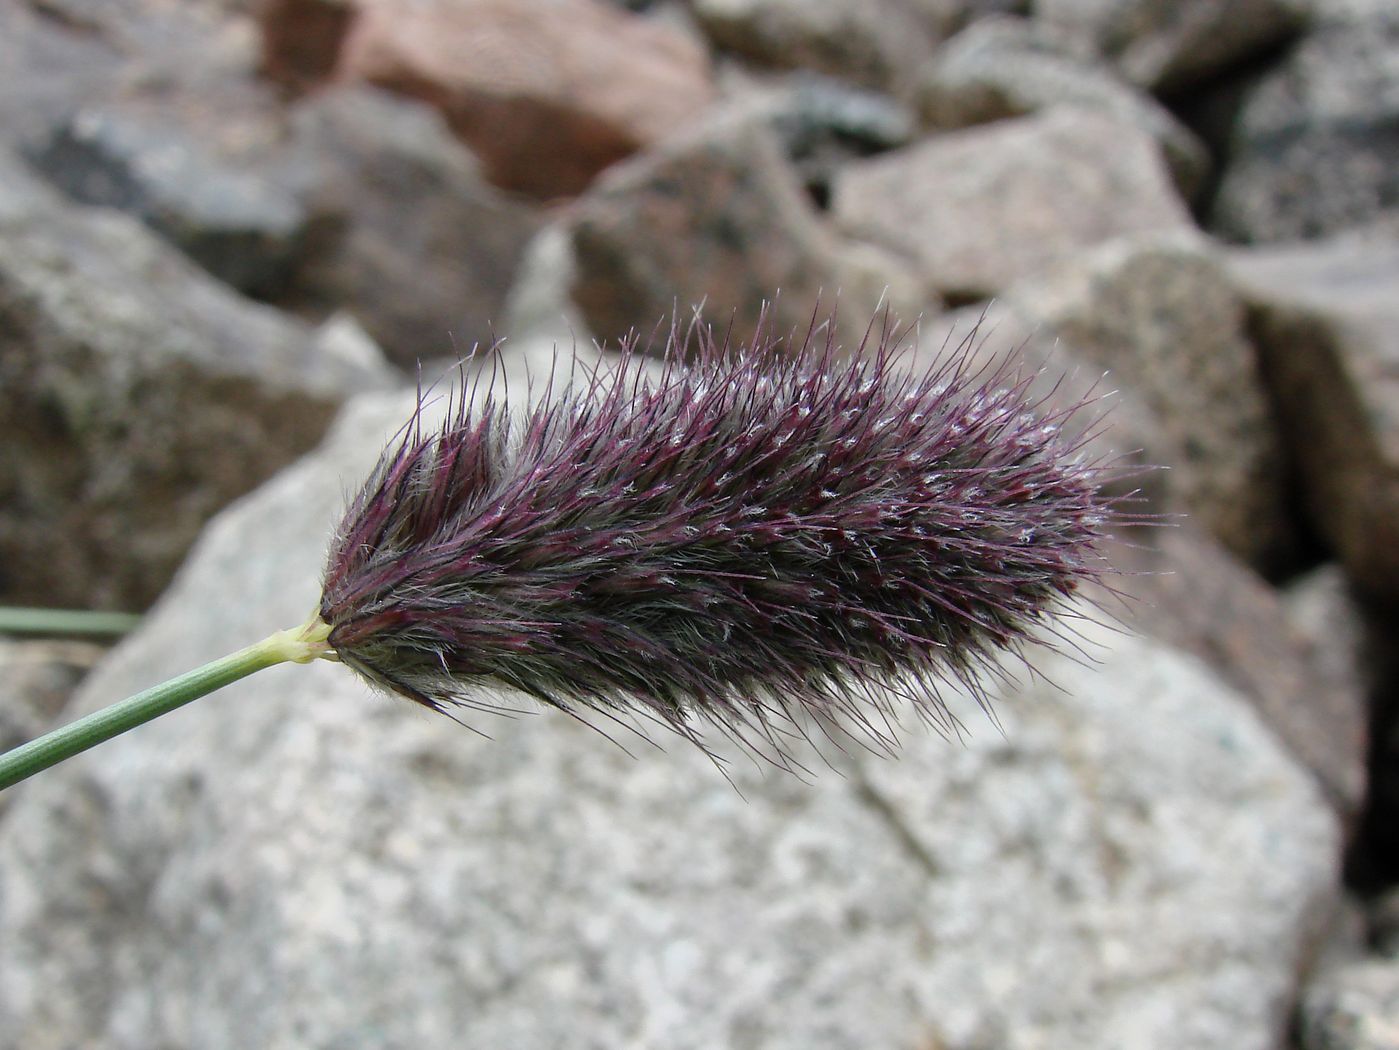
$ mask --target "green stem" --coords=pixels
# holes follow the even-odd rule
[[[281,631],[238,652],[209,663],[58,728],[0,756],[0,791],[64,760],[260,670],[284,662],[306,663],[317,658],[334,658],[328,642],[329,627],[315,615],[302,627]]]
[[[0,634],[17,635],[60,635],[121,636],[135,629],[141,622],[141,616],[130,613],[0,606]]]

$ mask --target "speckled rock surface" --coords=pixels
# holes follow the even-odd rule
[[[1133,233],[1191,228],[1189,216],[1173,186],[1154,138],[1132,125],[1074,108],[1056,108],[1038,114],[930,137],[913,146],[849,165],[836,181],[832,212],[843,229],[908,254],[938,290],[964,299],[996,295],[1014,282],[1108,239]]]
[[[1399,962],[1391,958],[1370,957],[1355,959],[1329,967],[1309,986],[1301,1006],[1299,1045],[1302,1050],[1396,1050],[1399,1046]]]
[[[384,366],[352,363],[318,348],[312,330],[235,295],[135,221],[104,209],[75,209],[33,178],[18,161],[0,158],[0,430],[7,453],[0,460],[0,591],[9,602],[142,607],[160,593],[208,516],[316,443],[346,395],[384,382]]]
[[[1113,383],[1124,385],[1154,411],[1164,442],[1150,450],[1169,470],[1164,482],[1187,512],[1251,565],[1275,565],[1288,549],[1281,446],[1248,330],[1246,306],[1231,285],[1228,271],[1209,244],[1191,234],[1126,238],[1067,263],[1050,276],[1018,285],[1007,294],[1007,303],[1035,327],[1060,340],[1079,357],[1111,371]]]
[[[919,61],[936,43],[955,29],[963,2],[951,0],[692,0],[691,6],[698,21],[716,45],[767,66],[809,68],[874,87],[896,91],[907,86]]]
[[[1000,732],[971,706],[963,743],[910,729],[898,760],[843,756],[808,783],[736,762],[733,789],[699,753],[679,744],[627,754],[556,713],[483,723],[493,740],[367,691],[334,665],[268,670],[20,787],[0,832],[0,1043],[44,1050],[82,1045],[288,1048],[470,1046],[772,1050],[872,1047],[1274,1050],[1286,1024],[1298,971],[1335,890],[1338,828],[1315,789],[1238,696],[1194,661],[1152,643],[1087,628],[1098,662],[1046,656],[1036,666],[1052,680],[996,688]],[[85,709],[300,619],[313,602],[322,546],[343,495],[410,407],[398,397],[356,401],[325,448],[219,518],[144,630],[117,651],[80,694]]]
[[[475,343],[489,343],[502,318],[505,300],[528,242],[542,222],[538,209],[487,184],[474,155],[453,137],[440,115],[424,104],[361,85],[329,87],[300,102],[290,113],[286,155],[318,234],[275,299],[303,316],[319,317],[337,309],[351,310],[392,360],[411,368],[418,360],[463,354]]]
[[[1056,31],[1053,25],[1022,18],[1002,17],[976,22],[945,43],[921,66],[915,97],[923,118],[933,127],[954,128],[1017,116],[1065,104],[1100,112],[1141,128],[1158,141],[1182,196],[1192,198],[1207,175],[1210,161],[1204,146],[1192,132],[1148,94],[1124,82],[1108,66],[1077,52],[1071,34]]]
[[[1070,33],[1114,63],[1130,81],[1153,88],[1180,89],[1280,43],[1299,28],[1307,10],[1304,0],[1077,0],[1034,0],[1035,16]]]
[[[836,303],[848,322],[847,346],[862,336],[883,290],[889,288],[907,316],[915,316],[928,297],[900,257],[868,259],[837,236],[822,222],[763,117],[747,112],[730,112],[610,170],[578,203],[569,220],[574,265],[570,294],[590,332],[613,341],[634,328],[645,338],[678,307],[683,317],[692,305],[702,303],[709,320],[726,328],[732,316],[736,340],[750,338],[763,303],[775,299],[770,318],[776,332],[809,325],[817,302]]]
[[[1399,598],[1399,248],[1392,243],[1364,243],[1342,238],[1314,244],[1237,251],[1229,256],[1230,270],[1248,303],[1252,326],[1292,451],[1302,474],[1305,503],[1315,526],[1335,548],[1355,585],[1371,595]]]
[[[1387,3],[1361,4],[1316,3],[1318,25],[1248,91],[1234,125],[1229,149],[1231,156],[1212,212],[1212,227],[1231,239],[1260,243],[1321,236],[1382,222],[1399,223],[1399,138],[1393,117],[1399,106],[1399,8]]]

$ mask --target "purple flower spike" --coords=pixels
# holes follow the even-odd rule
[[[974,370],[968,344],[925,375],[898,369],[899,341],[888,324],[849,358],[823,339],[760,336],[752,347],[732,348],[698,326],[683,336],[672,329],[659,375],[640,353],[514,418],[491,393],[460,397],[439,429],[425,433],[419,409],[353,501],[330,552],[320,609],[340,660],[374,683],[440,711],[480,706],[480,686],[501,682],[574,715],[644,716],[696,742],[706,721],[759,754],[785,763],[792,734],[813,723],[888,748],[895,744],[890,695],[909,697],[919,714],[943,729],[957,727],[938,694],[938,682],[960,681],[981,698],[976,676],[1000,650],[1017,650],[1060,598],[1105,570],[1098,547],[1117,513],[1099,488],[1116,468],[1084,459],[1080,407],[1047,415],[1008,366]]]

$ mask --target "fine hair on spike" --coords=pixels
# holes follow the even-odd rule
[[[335,654],[371,683],[448,714],[463,708],[491,709],[482,692],[501,683],[578,717],[665,726],[703,747],[706,724],[750,752],[793,769],[793,746],[812,731],[886,751],[896,747],[900,698],[941,733],[960,731],[939,689],[957,682],[988,708],[981,676],[1005,674],[998,657],[1040,638],[1056,606],[1083,583],[1110,572],[1100,549],[1112,525],[1137,518],[1103,488],[1125,468],[1089,458],[1084,447],[1102,420],[1092,401],[1053,410],[1007,357],[992,365],[973,365],[974,334],[922,373],[904,368],[908,336],[884,314],[848,355],[834,344],[835,325],[814,317],[806,333],[774,334],[765,320],[752,341],[738,346],[700,321],[671,319],[660,365],[628,343],[612,367],[598,365],[579,382],[549,379],[545,395],[524,411],[510,411],[490,368],[489,389],[465,386],[450,398],[440,427],[423,424],[424,398],[352,501],[330,549],[320,608]]]

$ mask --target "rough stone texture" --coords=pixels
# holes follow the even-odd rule
[[[275,301],[316,318],[339,309],[349,309],[392,359],[410,365],[418,359],[465,353],[475,342],[487,343],[502,319],[504,303],[525,247],[542,221],[536,210],[503,194],[483,181],[473,156],[452,137],[438,114],[422,104],[361,86],[326,89],[295,108],[290,118],[290,166],[302,181],[300,194],[319,231]]]
[[[1126,625],[1200,658],[1249,699],[1261,717],[1314,776],[1350,832],[1354,831],[1367,793],[1368,688],[1357,673],[1357,655],[1345,628],[1356,629],[1355,614],[1339,595],[1307,595],[1285,605],[1277,591],[1193,523],[1180,520],[1172,528],[1140,530],[1131,543],[1112,552],[1112,562],[1135,573],[1112,584],[1127,597],[1125,604],[1105,595],[1103,605],[1121,617]],[[1309,611],[1327,608],[1339,619],[1327,629],[1309,622]]]
[[[1329,967],[1310,984],[1300,1008],[1298,1045],[1301,1050],[1399,1050],[1399,960],[1378,958],[1353,960]]]
[[[1284,506],[1283,458],[1280,442],[1248,332],[1245,306],[1232,287],[1228,270],[1203,240],[1190,234],[1123,239],[1061,266],[1055,274],[1016,286],[1007,296],[1011,306],[1084,359],[1111,370],[1114,383],[1124,384],[1152,409],[1166,442],[1150,449],[1169,470],[1165,482],[1181,508],[1252,565],[1273,569],[1286,561],[1291,542]]]
[[[1056,105],[1073,105],[1099,112],[1146,130],[1159,144],[1182,196],[1193,199],[1208,174],[1210,163],[1205,147],[1195,135],[1149,95],[1124,83],[1109,67],[1073,53],[1072,44],[1050,26],[1023,18],[1001,17],[975,22],[946,43],[920,70],[915,98],[923,118],[932,127],[957,128],[1032,113]]]
[[[1399,62],[1399,16],[1391,4],[1367,17],[1326,19],[1248,94],[1234,126],[1228,164],[1213,211],[1212,223],[1221,234],[1244,241],[1261,242],[1313,237],[1379,221],[1399,222]]]
[[[6,148],[15,149],[42,140],[56,121],[61,119],[98,91],[108,89],[119,77],[124,58],[97,35],[79,31],[41,14],[23,3],[0,3],[0,138]]]
[[[0,1043],[40,1050],[94,1044],[121,1050],[163,1045],[394,1048],[411,1046],[832,1048],[872,1047],[1274,1050],[1286,1024],[1297,970],[1336,890],[1337,826],[1316,792],[1236,694],[1196,663],[1158,645],[1087,628],[1099,662],[1044,657],[1037,666],[1055,682],[996,688],[1000,733],[969,703],[964,743],[911,729],[897,761],[850,755],[809,784],[738,761],[731,770],[742,796],[697,752],[679,744],[627,754],[558,713],[489,722],[489,741],[416,709],[369,695],[342,667],[276,668],[134,732],[17,789],[0,858]],[[410,408],[404,397],[356,402],[326,448],[220,518],[145,629],[117,651],[80,694],[83,710],[302,617],[312,602],[325,533],[341,506],[343,478],[359,475]]]
[[[1081,405],[1077,418],[1085,439],[1083,455],[1099,462],[1121,465],[1120,475],[1106,480],[1105,490],[1121,495],[1138,492],[1143,501],[1136,509],[1157,513],[1170,513],[1175,499],[1167,486],[1167,472],[1155,469],[1168,443],[1161,424],[1153,412],[1132,389],[1121,386],[1102,366],[1085,360],[1038,321],[1017,310],[1009,297],[943,312],[920,320],[916,344],[906,363],[911,369],[931,368],[950,354],[967,354],[972,367],[994,368],[1013,355],[1017,373],[1028,378],[1030,397],[1041,401],[1043,413],[1065,412]]]
[[[105,647],[87,642],[73,641],[12,639],[0,637],[0,753],[19,746],[53,727],[82,679],[99,661],[106,651]],[[0,792],[0,816],[4,813],[14,792]]]
[[[1073,0],[1033,0],[1034,17],[1073,35],[1111,61],[1131,82],[1155,89],[1179,90],[1282,42],[1301,27],[1306,0]]]
[[[834,176],[849,160],[909,145],[915,135],[917,122],[911,109],[888,95],[855,87],[827,77],[796,73],[779,81],[776,86],[747,84],[734,93],[736,105],[762,120],[776,135],[787,158],[794,164],[809,194],[818,202],[828,201]]]
[[[694,118],[714,95],[706,53],[688,35],[595,0],[378,0],[361,8],[344,45],[338,73],[420,97],[440,107],[452,127],[477,153],[491,182],[539,197],[578,194],[599,170],[642,147],[652,144]]]
[[[290,190],[255,172],[229,163],[210,149],[209,136],[118,106],[94,106],[81,110],[58,126],[48,140],[28,157],[47,178],[79,202],[111,206],[136,216],[218,278],[243,291],[255,294],[274,288],[286,278],[307,231],[307,214]]]
[[[896,91],[907,87],[921,58],[956,28],[961,3],[951,0],[767,0],[689,0],[699,23],[718,47],[771,67],[812,69],[872,87]]]
[[[1139,129],[1101,115],[1072,108],[1055,108],[1045,113],[934,136],[917,145],[850,165],[836,181],[832,211],[841,225],[854,234],[882,242],[913,257],[937,289],[957,298],[978,299],[1000,292],[1016,279],[1036,272],[1110,238],[1136,232],[1191,228],[1191,221],[1171,182],[1155,140]]]
[[[61,200],[12,160],[0,160],[0,420],[6,452],[0,461],[0,592],[7,600],[56,605],[144,606],[160,592],[208,516],[316,442],[346,393],[380,382],[384,373],[316,352],[311,332],[236,296],[128,217],[103,209],[82,209]]]
[[[1250,322],[1282,420],[1282,430],[1301,473],[1306,507],[1318,531],[1339,556],[1356,586],[1372,596],[1399,599],[1399,245],[1355,242],[1344,238],[1320,244],[1231,252],[1229,269],[1249,304]]]
[[[765,123],[744,114],[726,114],[659,148],[617,166],[578,202],[571,219],[574,272],[571,293],[591,333],[613,341],[635,328],[644,340],[677,306],[682,316],[703,301],[708,320],[724,328],[733,317],[735,338],[750,338],[763,303],[777,297],[770,319],[776,332],[807,327],[818,301],[839,307],[849,323],[841,329],[848,345],[862,335],[884,285],[889,285],[898,313],[913,317],[931,294],[906,276],[906,266],[896,257],[882,265],[843,245],[821,222]]]
[[[104,646],[88,642],[50,639],[32,640],[14,639],[0,636],[0,753],[16,747],[50,729],[83,677],[96,665],[107,650]],[[0,805],[7,796],[0,795]]]

